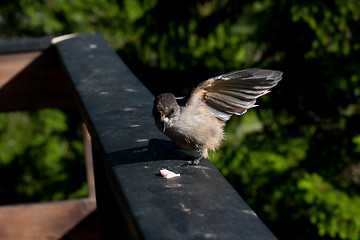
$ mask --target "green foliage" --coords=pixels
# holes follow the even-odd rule
[[[351,170],[341,175],[334,175],[329,168],[326,173],[322,168],[317,170],[325,174],[328,180],[317,173],[309,173],[309,154],[312,143],[309,137],[314,137],[316,128],[307,130],[307,132],[297,136],[288,133],[284,130],[279,131],[279,125],[267,109],[260,109],[257,111],[251,110],[240,119],[232,119],[227,129],[228,135],[220,151],[210,157],[212,161],[228,179],[254,209],[270,226],[276,233],[280,233],[284,228],[288,230],[288,234],[284,233],[280,234],[282,238],[287,239],[293,237],[289,233],[296,231],[298,225],[293,223],[302,223],[303,232],[297,232],[296,236],[301,239],[316,239],[316,233],[308,233],[312,228],[303,223],[304,219],[315,225],[319,236],[338,237],[342,239],[359,239],[360,223],[358,219],[360,206],[360,197],[357,192],[352,189],[352,184],[359,183],[359,165],[350,165]],[[282,128],[289,128],[295,121],[283,116]],[[359,136],[355,136],[353,140],[356,144],[355,151],[358,147]],[[261,116],[266,116],[267,121],[260,121]],[[348,179],[352,174],[355,179]]]
[[[326,52],[349,55],[352,50],[358,51],[360,47],[359,43],[352,44],[353,36],[352,37],[351,21],[359,21],[360,15],[360,1],[352,0],[344,2],[338,0],[330,4],[326,4],[321,2],[315,3],[310,3],[299,5],[294,5],[291,7],[292,19],[295,22],[304,21],[310,28],[314,32],[316,36],[312,42],[312,50],[305,54],[309,57],[315,57]]]
[[[158,0],[87,0],[83,1],[57,0],[21,0],[0,3],[0,26],[3,30],[0,35],[4,38],[93,31],[101,32],[149,89],[155,94],[168,91],[183,95],[199,81],[232,70],[250,67],[265,67],[284,71],[284,78],[272,92],[259,100],[260,108],[251,110],[243,116],[232,118],[227,127],[227,137],[220,150],[210,158],[236,189],[280,239],[359,239],[360,151],[360,57],[360,2],[356,0],[340,1],[306,1],[262,0],[258,1],[212,0],[177,2]],[[0,129],[12,129],[11,138],[0,135],[0,162],[7,168],[23,156],[34,156],[40,166],[49,167],[49,172],[61,178],[63,167],[58,161],[70,147],[74,153],[80,151],[80,146],[64,143],[62,138],[68,125],[39,119],[35,121],[50,125],[48,134],[43,127],[39,130],[46,138],[38,137],[28,114],[17,116],[18,120],[11,120],[15,115],[0,115]],[[86,188],[79,183],[75,194]],[[34,140],[30,145],[36,149],[30,149],[28,138]],[[40,146],[45,146],[44,150],[35,150]],[[21,134],[28,134],[24,139]],[[44,152],[44,158],[39,157]]]
[[[358,239],[360,235],[360,220],[353,217],[360,215],[360,196],[350,196],[346,193],[337,189],[314,172],[313,174],[305,174],[303,178],[298,181],[298,189],[304,191],[303,197],[306,203],[309,204],[308,211],[310,215],[310,221],[318,227],[318,231],[320,236],[328,234],[332,237],[338,236],[343,239]]]
[[[0,185],[1,198],[0,204],[9,204],[34,201],[44,201],[65,199],[68,197],[86,197],[88,193],[83,191],[78,194],[74,194],[81,186],[85,178],[85,170],[83,158],[83,145],[81,139],[81,131],[75,132],[76,137],[68,138],[69,131],[73,131],[75,126],[68,122],[68,118],[63,111],[50,109],[47,109],[35,112],[20,112],[4,113],[0,114],[0,178],[2,183],[8,183]]]

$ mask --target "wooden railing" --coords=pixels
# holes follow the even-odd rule
[[[5,81],[0,78],[0,111],[8,111],[16,109],[29,109],[45,107],[59,107],[76,103],[90,134],[94,164],[96,199],[101,239],[276,239],[273,235],[219,172],[209,160],[203,161],[197,166],[183,166],[184,161],[179,157],[180,151],[168,153],[173,144],[156,129],[151,113],[153,96],[126,66],[99,33],[98,34],[71,35],[42,40],[48,43],[40,53],[23,53],[30,65]],[[10,85],[21,84],[33,85],[32,94],[26,94],[26,99],[9,96],[23,90]],[[163,178],[158,174],[161,168],[167,168],[180,173],[182,177],[169,180]],[[1,213],[4,209],[0,209],[0,225],[3,229]],[[36,82],[26,83],[27,79],[36,79]],[[0,59],[4,62],[5,54]]]

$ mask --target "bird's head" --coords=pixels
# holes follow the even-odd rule
[[[170,93],[165,93],[157,96],[154,101],[153,110],[152,110],[156,125],[160,131],[165,132],[166,128],[171,122],[174,119],[180,114],[180,106],[177,104],[176,99],[174,95]]]

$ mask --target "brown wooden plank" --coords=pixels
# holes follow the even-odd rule
[[[98,214],[96,210],[93,212],[83,220],[74,228],[71,229],[66,235],[61,238],[61,240],[99,240],[100,238],[99,231],[98,218]],[[119,238],[117,239],[123,239],[121,238],[117,237]]]
[[[75,106],[71,84],[60,62],[57,54],[51,46],[50,48],[45,50],[21,71],[9,80],[9,79],[4,78],[2,87],[0,89],[0,112],[8,111],[27,110],[36,110],[42,108]]]
[[[95,183],[94,174],[93,161],[92,148],[91,141],[91,137],[87,129],[85,124],[84,123],[82,124],[83,138],[85,156],[86,170],[87,182],[89,194],[89,198],[95,198]]]
[[[59,239],[78,224],[96,209],[96,203],[95,199],[78,199],[76,200],[71,200],[58,202],[35,204],[31,204],[10,206],[0,207],[0,239],[4,240],[17,239],[37,240],[40,239]]]
[[[12,54],[0,55],[0,88],[8,82],[24,69],[42,53],[38,51],[36,52],[32,52],[22,53]]]

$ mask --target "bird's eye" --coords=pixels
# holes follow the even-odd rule
[[[174,109],[171,109],[170,112],[171,116],[174,112]]]

